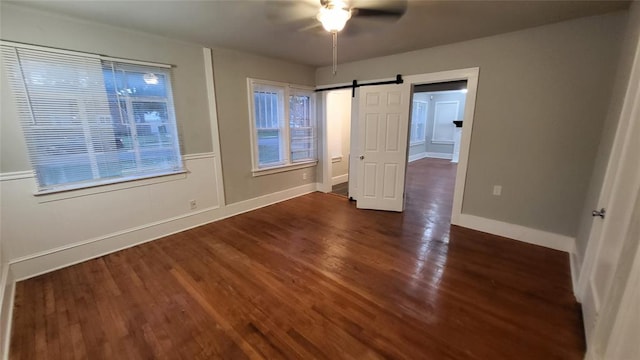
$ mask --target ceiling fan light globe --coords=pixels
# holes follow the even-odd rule
[[[343,8],[333,7],[331,8],[321,8],[319,13],[317,19],[321,22],[324,29],[329,32],[340,31],[345,27],[347,21],[351,18],[351,12]]]

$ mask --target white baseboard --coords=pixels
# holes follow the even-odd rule
[[[343,183],[348,182],[348,174],[344,174],[338,176],[332,177],[332,185],[342,184]]]
[[[426,152],[425,155],[426,153],[425,157],[443,159],[452,160],[453,156],[453,154],[440,153],[430,152]]]
[[[424,153],[413,154],[415,155],[410,155],[408,158],[408,162],[411,162],[422,159],[426,157],[426,153],[422,152]]]
[[[213,207],[137,227],[76,243],[11,260],[10,267],[16,281],[23,280],[118,251],[160,238],[226,218],[316,191],[316,182],[270,194],[228,205],[224,207]]]
[[[458,220],[457,225],[492,234],[505,237],[524,242],[545,247],[570,253],[573,253],[575,249],[575,238],[545,231],[508,223],[467,214],[461,214]]]
[[[408,158],[408,162],[411,162],[425,158],[434,158],[452,160],[453,156],[453,154],[438,153],[432,152],[422,152],[424,153],[413,154],[415,155],[410,155]]]
[[[264,207],[300,196],[316,191],[317,185],[316,183],[310,183],[308,184],[274,193],[269,194],[240,202],[227,205],[224,209],[224,213],[223,217],[219,217],[212,221],[220,220],[224,218],[237,215]]]
[[[0,355],[2,359],[7,360],[9,357],[9,351],[11,330],[14,299],[15,287],[15,283],[9,264],[4,264],[0,280],[0,350]]]

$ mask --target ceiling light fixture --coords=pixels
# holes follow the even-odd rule
[[[321,23],[324,29],[332,34],[333,44],[333,75],[335,76],[337,72],[337,34],[345,27],[346,23],[351,17],[351,12],[346,9],[346,5],[343,1],[329,1],[326,5],[321,8],[317,18]]]
[[[143,75],[143,79],[146,84],[151,85],[157,85],[159,82],[159,80],[158,76],[152,73],[146,73]]]
[[[334,3],[331,7],[325,7],[321,8],[317,18],[322,24],[325,30],[329,32],[339,32],[345,27],[346,23],[351,17],[351,13],[347,10],[342,7],[338,4]]]

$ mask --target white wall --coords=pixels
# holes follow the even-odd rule
[[[434,126],[434,122],[436,103],[446,101],[457,101],[459,104],[459,116],[457,120],[462,120],[466,101],[466,94],[459,91],[448,91],[444,92],[428,92],[414,93],[413,99],[427,103],[427,114],[426,123],[425,142],[423,143],[410,146],[410,156],[417,158],[421,154],[425,157],[447,158],[451,159],[454,148],[454,144],[443,144],[433,140]],[[452,128],[455,126],[451,124]]]
[[[351,90],[338,90],[327,93],[326,114],[328,136],[329,156],[333,159],[332,166],[332,182],[334,185],[348,181],[348,168],[350,148],[351,114]]]

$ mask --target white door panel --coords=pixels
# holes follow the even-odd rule
[[[638,318],[612,324],[611,318],[618,316],[623,307],[618,307],[625,287],[631,291],[627,280],[633,278],[622,270],[632,262],[623,248],[632,244],[636,244],[640,239],[634,238],[633,225],[638,223],[638,218],[634,216],[634,210],[640,189],[640,141],[640,50],[640,41],[637,47],[631,75],[605,177],[601,190],[598,207],[604,207],[606,211],[604,218],[595,218],[580,276],[579,289],[583,302],[584,323],[588,348],[588,357],[599,359],[608,358],[605,351],[610,351],[611,333],[617,333],[618,338],[637,337],[637,334],[627,334],[625,328],[631,329],[640,327]],[[617,348],[622,353],[634,348],[636,344],[632,342],[622,342],[624,349]]]
[[[356,159],[358,163],[357,180],[357,208],[396,211],[403,211],[404,199],[403,200],[405,175],[408,128],[408,117],[410,93],[408,84],[393,84],[359,88],[358,94],[359,103],[358,108],[358,142],[360,146],[360,156]]]

